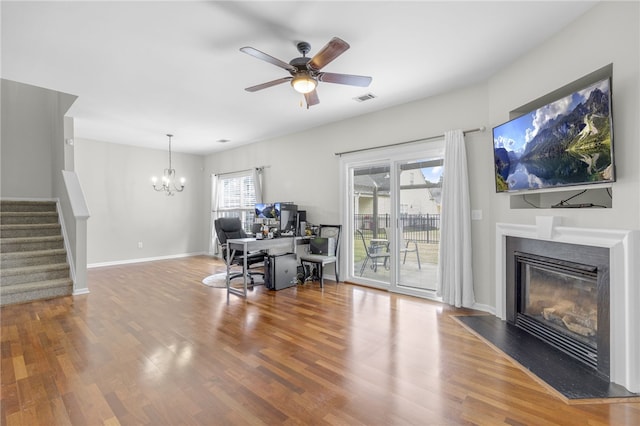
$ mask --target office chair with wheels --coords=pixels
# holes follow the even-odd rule
[[[214,225],[217,237],[221,245],[222,249],[223,258],[225,262],[229,262],[228,258],[230,254],[227,245],[227,239],[247,238],[247,235],[242,227],[242,224],[239,218],[219,218],[214,221]],[[236,250],[235,256],[231,261],[231,265],[239,265],[244,268],[244,258],[247,257],[247,268],[250,269],[252,265],[259,263],[264,265],[265,255],[262,251],[246,253]],[[246,274],[253,285],[254,283],[253,275],[259,275],[264,277],[264,273],[260,271],[243,270],[242,272],[237,272],[230,275],[229,280],[236,278],[242,277]]]

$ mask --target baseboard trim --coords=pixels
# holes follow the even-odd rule
[[[59,198],[48,198],[26,197],[1,197],[0,201],[11,201],[22,202],[26,201],[27,202],[31,201],[42,202],[57,202]]]
[[[154,257],[133,259],[105,262],[92,263],[87,265],[87,268],[94,268],[110,266],[115,266],[129,264],[148,262],[161,260],[165,260],[181,258],[204,255],[209,255],[205,252],[195,252],[193,253],[187,253],[171,255]]]
[[[489,313],[493,315],[496,313],[495,308],[489,305],[475,303],[469,308],[476,310],[485,312]]]

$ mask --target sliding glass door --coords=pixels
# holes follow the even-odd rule
[[[419,296],[434,298],[438,280],[440,207],[440,199],[443,153],[443,143],[435,141],[416,147],[376,153],[372,152],[342,160],[343,164],[344,212],[345,234],[350,237],[346,247],[349,276],[347,280],[361,284]]]
[[[351,221],[352,251],[351,268],[352,274],[375,286],[387,287],[390,283],[390,271],[391,267],[388,240],[386,232],[391,223],[391,214],[390,185],[391,179],[389,162],[356,166],[350,169],[351,187],[350,217]]]
[[[433,291],[437,290],[437,278],[439,246],[440,202],[441,189],[442,161],[441,156],[417,160],[401,161],[397,164],[397,172],[399,176],[397,183],[398,199],[396,228],[390,233],[393,237],[393,244],[397,269],[397,279],[394,284],[397,290],[404,288]]]

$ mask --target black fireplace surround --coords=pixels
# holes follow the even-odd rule
[[[596,371],[604,378],[609,379],[610,371],[609,271],[609,249],[605,248],[507,236],[506,241],[506,320],[538,338],[541,344],[548,344],[565,353]]]

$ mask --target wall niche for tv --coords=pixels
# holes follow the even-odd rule
[[[509,122],[494,128],[494,151],[496,163],[496,191],[508,194],[510,198],[510,205],[511,209],[552,208],[611,208],[613,203],[613,183],[615,179],[615,169],[613,123],[612,93],[613,89],[613,64],[609,64],[562,87],[509,112]],[[611,147],[610,151],[602,155],[610,155],[611,167],[608,169],[614,173],[609,179],[602,182],[587,182],[575,185],[569,183],[562,185],[544,187],[540,189],[532,188],[517,188],[515,180],[520,176],[513,172],[513,164],[523,161],[524,155],[516,160],[512,159],[508,179],[503,180],[499,175],[500,155],[504,156],[509,151],[509,156],[522,154],[522,147],[519,153],[511,153],[507,147],[499,143],[503,131],[507,136],[511,130],[509,126],[513,123],[517,127],[517,118],[537,112],[545,112],[554,102],[567,97],[573,98],[580,91],[604,80],[608,80],[609,86],[609,118]],[[591,119],[585,119],[585,124],[580,126],[589,126]],[[530,147],[523,151],[526,154]],[[535,146],[535,141],[530,144]],[[503,146],[507,149],[500,149]]]

